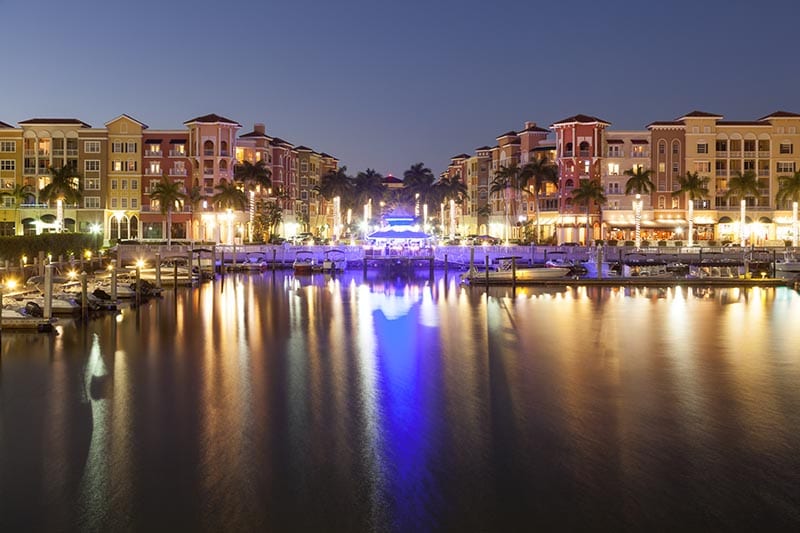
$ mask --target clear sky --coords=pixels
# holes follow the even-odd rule
[[[70,117],[98,126],[124,113],[156,129],[179,129],[189,119],[212,112],[238,121],[248,133],[256,122],[266,123],[268,134],[335,155],[353,173],[368,167],[400,176],[411,164],[422,161],[438,175],[454,155],[495,143],[495,137],[530,120],[547,127],[554,121],[582,112],[611,122],[613,129],[641,129],[654,120],[671,120],[694,109],[718,113],[731,120],[752,120],[779,109],[800,113],[800,3],[795,0],[542,1],[534,0],[475,1],[471,0],[147,0],[124,2],[117,0],[0,0],[0,41],[5,52],[0,83],[0,121],[12,124],[35,117]]]

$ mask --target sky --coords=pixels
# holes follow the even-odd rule
[[[619,0],[503,0],[222,0],[147,0],[124,2],[117,0],[0,0],[0,41],[5,52],[0,88],[0,121],[13,125],[31,118],[63,117],[79,119],[97,128],[124,113],[156,129],[181,129],[185,121],[211,112],[239,122],[245,134],[257,123],[266,124],[268,134],[336,156],[352,175],[367,168],[399,176],[412,165],[421,161],[437,175],[445,169],[452,156],[496,143],[496,137],[531,120],[543,127],[580,112],[604,119],[616,130],[643,130],[652,121],[674,119],[692,110],[714,112],[730,120],[753,120],[776,110],[800,112],[800,3],[793,0],[672,0],[659,2]]]

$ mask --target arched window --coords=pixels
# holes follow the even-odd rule
[[[572,156],[573,154],[573,144],[572,142],[568,142],[565,146],[565,156]]]
[[[213,156],[214,154],[214,143],[210,140],[206,140],[203,145],[204,155],[207,156]]]
[[[582,141],[579,145],[579,155],[582,156],[589,156],[590,154],[590,147],[588,142],[584,141]]]
[[[574,187],[574,181],[571,179],[567,179],[565,182],[565,188],[570,189]]]

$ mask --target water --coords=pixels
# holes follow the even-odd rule
[[[535,289],[463,288],[453,278],[380,279],[376,273],[355,272],[333,279],[319,275],[298,282],[291,274],[235,275],[194,290],[167,291],[162,300],[83,324],[64,321],[59,336],[3,332],[0,366],[0,531],[131,531],[154,530],[229,531],[357,531],[674,530],[795,530],[800,523],[800,295],[788,289],[604,288]]]

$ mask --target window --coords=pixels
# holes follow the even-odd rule
[[[672,154],[675,155],[679,155],[680,151],[680,146],[679,142],[675,141],[672,144]]]
[[[100,178],[84,178],[84,190],[100,190]]]
[[[743,165],[743,169],[746,171],[755,170],[756,167],[755,160],[744,160]]]
[[[672,200],[672,207],[673,209],[677,209],[680,208],[680,199],[676,197],[673,197]]]
[[[122,179],[121,182],[121,189],[123,190],[127,190],[128,186],[128,180],[126,179]]]
[[[101,145],[99,141],[85,141],[84,145],[84,149],[86,153],[100,153],[100,149]]]
[[[777,162],[777,167],[776,169],[778,173],[795,173],[795,162]]]
[[[122,197],[121,200],[121,204],[120,204],[123,209],[126,209],[128,206],[128,198],[124,197]]]
[[[609,163],[608,166],[608,175],[619,175],[619,164],[617,163]]]
[[[16,152],[16,141],[0,141],[0,152]]]
[[[137,198],[131,198],[130,201],[130,207],[133,209],[137,209],[138,207],[138,202]]]
[[[100,197],[96,196],[84,196],[84,207],[87,208],[99,209],[101,204],[100,203]]]
[[[129,153],[136,153],[138,152],[137,143],[133,142],[130,142],[126,143],[126,152]]]
[[[137,161],[133,160],[129,160],[126,165],[125,168],[126,171],[136,171],[138,167]]]
[[[699,173],[703,173],[707,174],[711,172],[710,162],[706,161],[698,161],[696,162],[695,163],[695,171]]]
[[[301,163],[300,168],[301,172],[307,172],[308,170],[308,166],[306,162],[305,161]]]
[[[644,169],[642,164],[633,164],[631,168],[632,172],[636,173],[639,172],[643,171]]]
[[[747,152],[752,152],[756,151],[756,141],[754,140],[745,140],[744,143],[744,151]]]
[[[679,172],[679,163],[677,162],[673,162],[672,165],[672,173],[677,175]]]
[[[727,152],[727,140],[717,140],[715,144],[715,148],[717,152]]]
[[[112,145],[112,153],[122,153],[123,151],[123,143],[119,142],[113,142]]]
[[[114,171],[118,172],[123,170],[123,162],[121,161],[116,160],[111,162],[111,170]]]
[[[16,167],[16,161],[14,160],[0,160],[0,170],[7,171],[15,171]]]
[[[666,144],[664,141],[660,141],[658,145],[658,153],[662,155],[665,154],[666,150]]]
[[[118,187],[118,180],[114,179],[112,179],[110,183],[110,187],[112,190],[116,190]]]
[[[793,152],[793,144],[791,143],[781,143],[780,146],[779,153],[782,154],[792,154]]]
[[[658,208],[661,209],[665,209],[666,207],[666,198],[663,196],[659,196],[658,199]]]
[[[130,182],[130,186],[131,190],[138,190],[138,179],[131,179]]]
[[[698,143],[697,146],[697,153],[700,154],[707,154],[708,152],[708,144],[706,143]]]
[[[658,172],[665,172],[666,170],[666,166],[665,162],[659,162],[658,165]]]
[[[111,200],[111,207],[112,209],[116,209],[118,206],[118,200],[116,197],[112,197]]]
[[[85,171],[88,172],[96,172],[100,170],[100,161],[98,160],[85,160]]]

